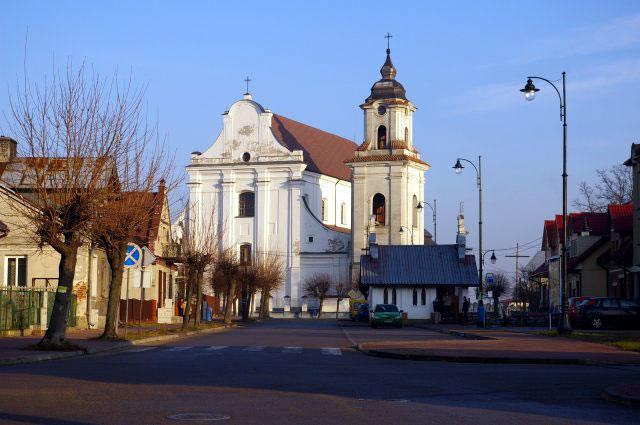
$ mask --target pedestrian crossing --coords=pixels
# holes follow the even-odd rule
[[[198,355],[208,355],[230,353],[234,352],[261,353],[276,353],[286,355],[299,355],[305,353],[317,353],[327,356],[341,356],[343,353],[341,348],[332,347],[314,348],[306,348],[298,346],[269,347],[264,345],[248,346],[226,346],[214,345],[212,346],[175,346],[171,347],[161,346],[146,346],[133,348],[127,351],[129,353],[139,353],[154,350],[154,351],[174,354],[191,353]]]

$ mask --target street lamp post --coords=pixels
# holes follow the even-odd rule
[[[561,273],[560,291],[561,293],[561,320],[558,326],[558,332],[565,333],[571,332],[571,327],[568,314],[567,284],[568,286],[567,247],[567,164],[567,128],[566,105],[566,72],[562,72],[562,94],[555,84],[549,80],[545,78],[534,76],[528,76],[526,86],[519,91],[523,92],[526,100],[531,101],[535,98],[536,94],[540,89],[536,88],[532,80],[535,79],[546,82],[553,87],[558,96],[560,104],[560,120],[562,121],[563,133],[563,165],[562,182],[563,186],[562,190],[563,196],[562,230]]]
[[[432,211],[432,219],[434,232],[433,233],[433,239],[437,244],[437,206],[436,199],[433,200],[433,205],[427,202],[424,202],[425,205],[429,207]],[[420,208],[420,203],[419,206]]]
[[[481,156],[478,156],[478,164],[477,166],[470,160],[463,158],[458,158],[453,168],[457,174],[460,174],[465,167],[461,163],[460,161],[464,161],[472,165],[476,172],[477,176],[477,184],[479,199],[479,219],[478,223],[479,227],[479,252],[482,257],[483,248],[482,217],[482,186],[481,163]],[[483,295],[483,263],[482,258],[479,258],[479,283],[480,301],[482,301]]]

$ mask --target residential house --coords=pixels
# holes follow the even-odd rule
[[[632,203],[633,207],[632,218],[632,265],[626,270],[632,274],[634,298],[640,298],[640,144],[631,144],[631,151],[630,158],[623,164],[631,168],[632,174]]]

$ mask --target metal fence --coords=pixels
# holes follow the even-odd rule
[[[49,291],[19,288],[0,289],[0,331],[9,330],[23,330],[28,329],[33,326],[46,326],[51,313],[55,297],[55,292]],[[72,303],[67,320],[67,326],[76,326],[76,314],[77,300],[74,294],[72,298]]]

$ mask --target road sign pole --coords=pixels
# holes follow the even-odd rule
[[[128,267],[127,272],[127,278],[126,299],[125,317],[124,330],[124,336],[126,340],[127,334],[127,324],[128,320],[129,302],[129,292],[130,274],[130,270]]]
[[[140,273],[140,285],[141,293],[139,309],[139,325],[138,330],[140,334],[141,332],[141,327],[142,311],[144,300],[144,276],[145,254],[145,249],[143,249],[142,252],[142,265]]]

